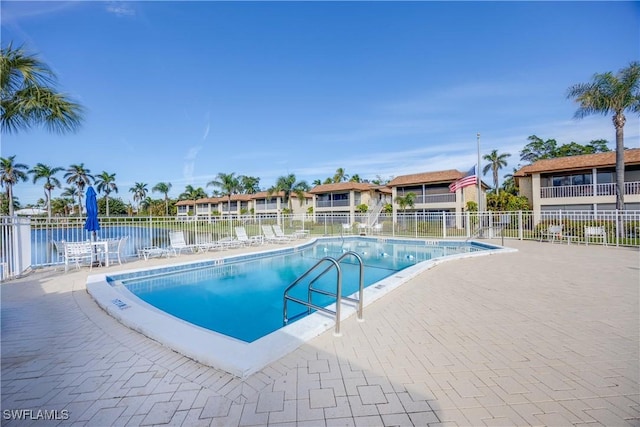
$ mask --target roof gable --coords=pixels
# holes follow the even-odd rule
[[[387,184],[390,187],[394,187],[407,185],[428,183],[447,182],[451,182],[463,177],[464,173],[454,169],[448,170],[432,172],[428,172],[406,175],[399,176],[395,178]]]

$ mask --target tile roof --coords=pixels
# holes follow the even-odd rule
[[[445,171],[428,172],[406,175],[398,176],[388,183],[388,187],[393,187],[405,185],[428,183],[445,182],[451,182],[463,177],[465,174],[457,170],[443,170]]]
[[[261,199],[274,197],[278,196],[280,197],[284,197],[284,192],[282,191],[269,195],[267,191],[262,191],[251,195],[253,200],[254,199]],[[304,192],[305,199],[306,198],[312,198],[312,195],[306,192]],[[290,197],[295,198],[297,198],[297,195],[295,193],[291,193]]]
[[[586,168],[615,166],[615,151],[610,152],[572,156],[557,158],[539,160],[530,165],[525,166],[519,169],[514,175],[516,177],[522,177],[535,173],[582,169]],[[626,165],[633,164],[640,164],[640,149],[627,149],[624,153]]]
[[[339,183],[323,184],[316,186],[309,191],[309,193],[314,194],[326,193],[330,192],[341,191],[353,190],[362,191],[367,191],[374,190],[377,186],[369,183],[347,182],[341,182]]]

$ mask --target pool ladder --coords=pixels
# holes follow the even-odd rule
[[[307,315],[313,309],[336,316],[335,317],[335,336],[340,336],[340,318],[341,304],[342,300],[353,302],[357,304],[357,319],[362,322],[363,318],[364,265],[361,257],[356,252],[348,251],[336,259],[332,257],[325,257],[321,259],[286,288],[283,295],[283,324],[286,326],[291,319],[288,316],[288,301],[292,301],[307,307]],[[359,265],[359,285],[358,298],[354,298],[342,296],[342,270],[339,263],[348,257],[355,257]],[[322,266],[326,267],[308,283],[308,300],[306,301],[289,295],[289,291],[299,284],[302,280],[310,275]],[[335,293],[320,289],[313,288],[313,284],[327,273],[334,269],[337,271],[336,289]],[[317,305],[312,302],[313,293],[317,293],[322,295],[331,296],[336,298],[335,311]],[[295,318],[302,314],[292,317]]]

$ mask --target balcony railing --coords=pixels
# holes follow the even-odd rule
[[[337,200],[329,201],[331,200],[328,200],[324,201],[317,201],[316,204],[318,208],[335,207],[346,207],[350,206],[350,204],[349,200]]]
[[[436,194],[420,195],[416,197],[415,203],[420,204],[424,204],[447,203],[451,203],[456,201],[455,193],[444,193],[442,194]]]
[[[256,204],[256,208],[255,206],[256,211],[276,210],[277,208],[277,203],[271,203],[263,204],[265,203],[263,203]]]
[[[606,184],[595,184],[578,185],[547,187],[543,187],[540,189],[541,193],[541,198],[556,198],[579,197],[606,196],[614,196],[616,193],[616,183],[608,183]],[[639,180],[634,182],[625,182],[625,195],[635,195],[640,194],[640,184]]]

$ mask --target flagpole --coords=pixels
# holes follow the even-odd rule
[[[477,133],[477,167],[476,171],[477,185],[478,208],[478,212],[482,212],[481,191],[481,181],[480,174],[481,166],[480,161],[481,163],[480,148],[480,133]]]

